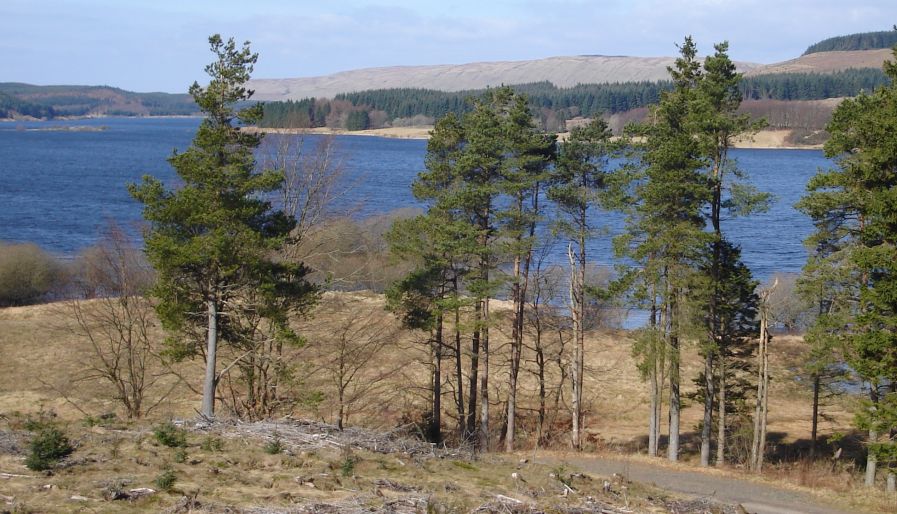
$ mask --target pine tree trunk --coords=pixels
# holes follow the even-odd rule
[[[482,333],[482,341],[481,345],[482,353],[483,371],[481,375],[480,388],[480,401],[481,405],[479,433],[479,446],[482,451],[489,452],[489,393],[488,389],[489,369],[489,334],[488,327],[484,327]],[[489,299],[485,298],[483,310],[484,316],[484,322],[488,324],[489,314]]]
[[[864,485],[868,487],[874,487],[877,468],[877,457],[873,452],[869,451],[867,454],[867,460],[865,470]],[[871,443],[878,439],[878,433],[874,430],[869,430],[868,435],[868,439]]]
[[[868,487],[874,487],[877,468],[877,457],[875,453],[871,451],[867,451],[867,461],[865,471],[864,485]],[[870,388],[870,398],[872,402],[872,410],[877,409],[878,397],[878,390],[877,385],[873,384]],[[871,428],[868,433],[868,442],[873,443],[877,441],[878,437],[878,432]]]
[[[435,331],[434,346],[434,361],[432,381],[432,398],[431,415],[429,431],[429,438],[430,442],[437,443],[441,442],[441,394],[443,342],[443,316],[439,313],[437,320]]]
[[[658,395],[657,393],[658,385],[656,373],[653,370],[650,377],[650,401],[649,424],[648,447],[648,455],[655,458],[657,455],[657,443],[658,439],[657,428],[657,410]]]
[[[571,274],[569,294],[573,332],[574,351],[571,366],[572,390],[571,406],[572,410],[571,415],[572,426],[571,437],[571,446],[577,450],[581,448],[581,407],[582,369],[581,365],[582,355],[582,306],[580,298],[581,290],[581,271],[578,267],[571,242],[568,246],[568,256],[571,268]]]
[[[509,388],[507,404],[505,430],[505,452],[514,452],[515,418],[517,384],[519,364],[519,349],[516,344],[512,344],[511,368],[509,372]]]
[[[714,383],[713,376],[713,354],[712,350],[708,349],[705,359],[705,384],[704,413],[701,436],[701,441],[700,460],[701,466],[706,467],[710,466],[711,439],[713,416]]]
[[[515,281],[512,292],[514,315],[512,331],[511,352],[511,357],[509,373],[509,386],[506,415],[505,438],[505,452],[513,452],[514,448],[517,386],[520,362],[522,351],[522,324],[524,308],[523,290],[521,286],[522,275],[521,268],[521,259],[518,255],[514,261],[514,273]]]
[[[460,309],[456,307],[454,319],[454,332],[455,340],[454,344],[455,362],[455,369],[457,389],[456,396],[456,407],[458,415],[458,434],[462,441],[465,439],[466,424],[464,398],[462,356],[462,346],[460,326]],[[457,293],[457,280],[454,289]]]
[[[476,328],[473,334],[471,344],[470,370],[468,378],[468,398],[467,421],[464,440],[472,441],[477,431],[477,416],[479,359],[481,342],[481,328]],[[475,320],[478,325],[481,318],[481,303],[477,302],[475,309]]]
[[[652,301],[649,321],[652,334],[650,353],[647,357],[650,361],[650,401],[648,450],[649,456],[656,457],[659,451],[660,427],[660,420],[662,413],[662,400],[663,378],[662,369],[665,364],[661,361],[660,348],[657,342],[657,331],[658,325],[664,327],[665,321],[663,311],[660,312],[660,319],[658,323],[658,315],[656,285],[652,284],[651,289]]]
[[[678,461],[679,453],[680,412],[681,408],[680,387],[680,350],[679,346],[677,302],[676,297],[677,293],[674,289],[670,294],[670,301],[669,311],[671,332],[669,342],[670,359],[669,364],[670,368],[669,377],[670,390],[669,407],[669,431],[668,460],[673,461]]]
[[[206,366],[206,370],[203,388],[203,393],[201,410],[201,414],[205,417],[210,419],[214,417],[214,411],[215,393],[217,384],[216,367],[218,336],[217,325],[218,317],[217,304],[215,300],[211,299],[206,301],[207,305],[208,328],[207,333]]]
[[[542,347],[542,331],[541,324],[537,312],[536,317],[536,324],[535,343],[539,388],[539,406],[538,415],[539,419],[538,434],[536,444],[537,448],[542,442],[546,417],[546,399],[545,360],[544,351]]]
[[[818,373],[813,374],[813,394],[812,417],[811,435],[810,458],[815,459],[817,448],[818,426],[818,413],[819,403],[820,381],[820,377]]]
[[[723,467],[725,463],[726,429],[726,372],[725,359],[720,355],[719,370],[719,391],[717,449],[717,454],[716,467]]]
[[[889,469],[887,474],[886,481],[886,492],[890,495],[894,495],[897,491],[897,478],[893,469]]]

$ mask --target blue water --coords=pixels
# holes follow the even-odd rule
[[[33,242],[60,256],[71,256],[93,243],[109,218],[125,226],[140,222],[141,206],[130,198],[125,187],[150,173],[170,185],[177,180],[166,159],[174,149],[186,149],[200,120],[187,118],[164,119],[108,119],[47,122],[0,123],[0,241]],[[798,272],[807,258],[801,242],[813,228],[807,218],[792,208],[804,192],[806,183],[819,167],[831,166],[819,150],[734,150],[733,155],[758,189],[775,193],[776,199],[768,213],[724,221],[724,231],[743,248],[743,258],[761,281],[775,272]],[[337,149],[343,163],[345,180],[352,193],[341,198],[337,208],[361,217],[388,212],[402,207],[419,206],[410,194],[410,183],[423,167],[426,141],[354,136],[336,137]],[[591,250],[598,264],[613,265],[608,235],[593,241]],[[104,131],[90,132],[34,130],[58,125],[107,127]],[[620,215],[595,213],[595,218],[606,222],[612,235],[622,227]],[[313,144],[319,136],[306,136],[307,143]]]

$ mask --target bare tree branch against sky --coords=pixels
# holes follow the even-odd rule
[[[366,67],[532,59],[552,56],[586,54],[656,56],[675,54],[674,43],[691,33],[707,52],[713,42],[729,39],[735,60],[771,63],[796,57],[809,45],[826,37],[890,28],[897,20],[897,3],[892,0],[580,0],[331,0],[256,0],[250,3],[231,0],[39,0],[3,0],[0,6],[3,29],[0,33],[0,81],[17,81],[41,84],[106,84],[138,91],[183,92],[203,67],[208,33],[220,33],[251,41],[261,56],[254,78],[278,78],[313,76]]]

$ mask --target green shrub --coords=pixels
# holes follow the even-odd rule
[[[59,461],[71,454],[74,450],[68,439],[61,430],[55,427],[45,426],[39,430],[30,443],[29,448],[29,454],[26,459],[25,464],[30,470],[41,471],[51,469],[57,465]]]
[[[203,451],[212,452],[219,452],[223,450],[224,443],[220,438],[216,437],[208,436],[201,443],[200,447]]]
[[[187,459],[187,454],[185,450],[181,448],[180,448],[174,452],[173,458],[174,462],[179,463],[184,463]]]
[[[343,458],[340,466],[340,470],[343,477],[350,477],[354,475],[355,470],[358,459],[352,452],[350,447],[344,447],[342,454],[343,454]]]
[[[174,485],[177,480],[177,476],[175,472],[170,469],[166,469],[161,473],[157,476],[154,482],[158,489],[168,492],[172,490]]]
[[[285,447],[277,435],[275,433],[274,439],[268,442],[264,445],[263,450],[268,454],[274,455],[282,453]]]
[[[354,473],[356,462],[355,458],[350,456],[343,459],[340,467],[341,473],[343,477],[351,477]]]
[[[157,426],[153,429],[153,434],[156,441],[165,446],[175,448],[187,447],[186,432],[176,426],[172,422],[168,422]]]

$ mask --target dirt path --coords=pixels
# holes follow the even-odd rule
[[[537,463],[550,464],[563,463],[589,473],[606,476],[616,473],[634,481],[649,484],[674,492],[701,497],[711,497],[727,503],[740,503],[749,513],[764,514],[857,514],[856,510],[844,510],[822,504],[819,499],[805,493],[783,489],[760,483],[729,477],[652,465],[642,462],[594,456],[582,456],[540,455],[535,459]]]

